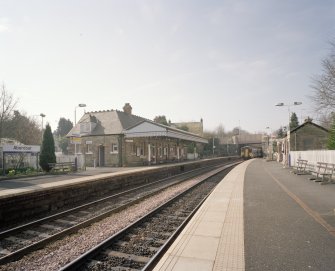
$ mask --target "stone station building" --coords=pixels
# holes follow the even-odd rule
[[[209,141],[199,135],[188,132],[172,127],[159,124],[152,121],[132,114],[132,108],[129,103],[126,103],[122,111],[113,110],[90,112],[85,113],[79,121],[68,134],[67,137],[71,138],[72,143],[69,151],[82,156],[83,154],[86,166],[132,166],[147,165],[183,161],[187,159],[187,154],[190,150],[195,153]]]

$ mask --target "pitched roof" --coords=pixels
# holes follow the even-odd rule
[[[116,110],[109,110],[105,111],[86,112],[79,121],[70,131],[67,135],[67,137],[76,136],[83,136],[88,135],[92,136],[125,134],[128,137],[133,137],[164,136],[198,142],[207,143],[207,139],[195,134],[172,127],[163,125],[141,117]]]
[[[302,124],[290,131],[290,133],[293,133],[305,126],[309,124],[310,125],[312,125],[318,128],[327,132],[329,132],[328,129],[325,128],[319,125],[314,123],[310,120],[308,120],[306,121]]]
[[[137,124],[124,130],[125,136],[129,138],[138,137],[149,137],[162,136],[181,139],[202,143],[208,143],[208,140],[196,134],[188,132],[169,126],[163,125],[149,120],[145,120]]]
[[[84,135],[82,127],[86,124],[91,124],[95,126],[95,127],[91,129],[90,135],[97,135],[118,134],[122,134],[122,131],[143,121],[144,118],[116,110],[109,110],[105,111],[86,112],[83,116],[79,121],[70,131],[66,136],[75,136]]]

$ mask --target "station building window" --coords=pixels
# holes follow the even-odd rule
[[[118,153],[118,145],[114,143],[112,145],[112,149],[111,153]]]
[[[86,148],[85,153],[88,154],[92,154],[92,145],[90,144],[86,144]]]
[[[136,149],[136,156],[144,156],[145,154],[144,147],[144,143],[140,144],[140,146],[137,146]]]

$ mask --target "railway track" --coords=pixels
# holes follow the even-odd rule
[[[19,259],[25,255],[46,245],[55,240],[59,239],[106,217],[113,213],[117,212],[144,199],[157,193],[163,189],[172,186],[210,170],[210,168],[201,168],[192,171],[144,185],[103,198],[44,218],[1,232],[0,233],[0,265]]]
[[[151,270],[168,247],[178,235],[200,206],[214,188],[218,184],[227,172],[223,172],[237,163],[221,167],[206,174],[202,175],[201,180],[196,184],[186,191],[178,195],[141,218],[126,228],[117,233],[90,250],[72,262],[63,267],[60,271],[81,270],[89,271],[110,270]]]

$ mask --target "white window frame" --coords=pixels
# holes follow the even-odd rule
[[[117,154],[118,152],[118,144],[114,143],[112,143],[112,148],[111,153],[113,154]]]

